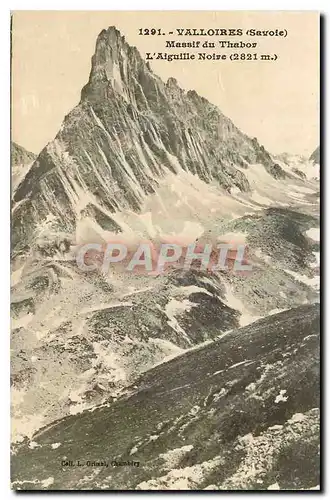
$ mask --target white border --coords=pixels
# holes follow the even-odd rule
[[[1,88],[1,131],[0,135],[1,147],[1,160],[0,201],[1,231],[0,260],[2,264],[1,273],[1,297],[0,301],[1,311],[1,349],[2,359],[0,364],[1,372],[1,411],[0,430],[1,434],[0,473],[0,486],[1,498],[11,498],[14,494],[9,488],[9,441],[10,431],[9,402],[10,398],[9,393],[9,352],[10,347],[9,338],[10,325],[9,314],[9,291],[10,287],[9,272],[9,209],[10,197],[9,193],[10,177],[10,118],[9,105],[10,82],[9,78],[10,58],[10,42],[9,34],[10,16],[9,12],[15,10],[215,10],[313,10],[319,11],[328,16],[330,11],[330,4],[328,0],[301,1],[286,0],[268,1],[262,0],[246,2],[242,0],[217,1],[213,0],[204,0],[200,2],[194,2],[190,0],[168,0],[155,3],[149,0],[140,0],[137,4],[133,1],[121,0],[110,4],[109,0],[94,0],[90,2],[82,0],[78,2],[67,0],[51,0],[46,3],[40,0],[34,0],[26,1],[22,0],[10,1],[3,0],[0,7],[0,14]],[[325,216],[329,213],[329,206],[325,192],[329,192],[330,174],[325,175],[328,165],[323,164],[323,194],[324,198],[323,215],[324,229],[328,238],[330,219]],[[329,461],[325,460],[329,445],[327,434],[323,428],[323,435],[326,446],[323,452],[324,465],[323,474],[324,485],[327,486],[326,478],[329,474]],[[323,330],[324,364],[324,371],[326,367],[326,359],[330,359],[330,342],[326,342],[326,323]],[[326,60],[323,68],[328,74],[329,62],[329,36],[326,34],[325,47]],[[323,130],[323,147],[330,143],[328,130]],[[327,387],[327,373],[324,373],[324,396],[329,403]],[[326,259],[327,238],[323,234],[324,242],[323,251],[324,255],[323,264]],[[329,309],[330,301],[325,295],[324,306],[324,314]],[[325,426],[328,407],[324,403],[323,426]],[[66,497],[67,493],[52,494],[52,498],[61,498]],[[326,99],[325,117],[328,117],[329,105],[329,99]],[[328,282],[328,268],[323,273],[323,280]],[[28,498],[37,498],[38,493],[31,493]],[[287,496],[292,496],[288,493],[282,493],[280,497]],[[327,27],[329,30],[329,19],[326,20]],[[88,495],[95,497],[97,493],[92,493]],[[139,494],[140,498],[147,495]]]
[[[266,5],[265,0],[253,0],[248,3],[243,0],[223,0],[220,2],[216,0],[204,0],[200,2],[193,2],[193,0],[171,0],[155,2],[148,0],[141,0],[137,3],[132,0],[119,0],[117,6],[114,1],[110,4],[108,0],[97,0],[90,2],[83,0],[76,2],[72,0],[51,0],[46,3],[40,0],[29,0],[28,2],[23,0],[7,1],[10,10],[92,10],[119,10],[139,10],[143,11],[152,10],[210,10],[214,11],[229,10],[229,11],[236,10],[260,10],[264,11],[273,10],[296,10],[327,11],[327,0],[313,0],[315,1],[301,0],[298,2],[294,0],[269,0]],[[6,1],[2,5],[6,5]]]

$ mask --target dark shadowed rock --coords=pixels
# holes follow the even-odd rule
[[[292,171],[300,177],[300,178],[305,179],[306,179],[306,174],[297,168],[293,168]]]
[[[36,159],[37,155],[33,153],[26,150],[26,149],[14,142],[12,142],[11,145],[11,162],[12,166],[24,165],[30,163]]]
[[[320,163],[320,147],[317,147],[315,151],[314,151],[310,157],[310,160],[314,162],[315,163],[321,164]]]

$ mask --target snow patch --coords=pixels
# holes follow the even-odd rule
[[[307,276],[299,274],[293,271],[287,269],[284,271],[294,277],[297,281],[300,281],[305,284],[317,290],[320,288],[320,280],[319,276],[315,276],[311,278],[308,278]]]
[[[46,488],[54,483],[54,478],[52,477],[48,477],[48,478],[41,481],[41,486],[44,488]]]
[[[185,454],[192,450],[193,449],[193,445],[186,445],[179,448],[172,449],[166,452],[159,455],[159,458],[163,459],[165,463],[164,468],[172,469],[173,468],[178,464]]]
[[[283,395],[288,391],[284,389],[285,390],[280,390],[280,392],[276,397],[274,401],[276,404],[280,402],[286,402],[288,399],[288,397]]]
[[[274,483],[269,486],[268,486],[267,490],[280,490],[280,488],[277,482],[275,483]]]
[[[317,242],[320,242],[320,228],[312,228],[308,230],[307,229],[306,234],[307,236]]]
[[[229,285],[224,283],[226,291],[226,296],[224,303],[233,309],[238,310],[241,314],[239,321],[240,326],[245,326],[261,318],[261,316],[255,316],[251,315],[249,311],[245,307],[241,300],[234,296],[231,289]]]
[[[28,446],[30,449],[34,449],[40,447],[42,446],[40,445],[36,442],[34,441],[30,441]]]

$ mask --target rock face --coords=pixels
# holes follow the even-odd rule
[[[15,192],[15,191],[20,182],[22,181],[35,160],[37,155],[26,150],[14,142],[11,142],[11,170],[12,192],[13,197]]]
[[[33,153],[26,150],[26,149],[14,142],[12,142],[11,145],[11,160],[12,166],[15,166],[28,164],[32,162],[36,159],[37,155]]]
[[[310,160],[314,162],[315,163],[320,164],[320,147],[317,147],[315,151],[314,151],[310,157]]]
[[[17,205],[13,217],[13,245],[16,252],[23,251],[26,245],[31,245],[39,224],[43,224],[47,218],[52,217],[52,227],[70,234],[74,233],[77,221],[87,212],[95,217],[96,212],[111,224],[111,213],[121,209],[139,210],[146,196],[154,191],[162,177],[170,172],[187,171],[198,175],[206,184],[215,181],[226,190],[234,187],[246,192],[250,187],[243,170],[250,163],[260,163],[270,169],[273,163],[271,157],[257,141],[246,136],[213,105],[193,91],[184,92],[173,78],[165,83],[153,73],[142,59],[136,48],[130,47],[114,27],[101,32],[97,40],[89,81],[82,91],[80,103],[65,118],[61,129],[54,140],[43,149],[14,196],[14,201]],[[280,167],[274,166],[270,173],[278,176]]]
[[[141,490],[160,489],[255,490],[278,489],[313,489],[319,484],[319,305],[307,305],[260,320],[244,328],[227,333],[224,337],[202,348],[191,351],[151,370],[144,375],[118,400],[57,422],[39,431],[30,444],[21,444],[17,449],[12,464],[12,478],[16,489],[124,489]]]

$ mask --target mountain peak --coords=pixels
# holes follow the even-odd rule
[[[310,157],[310,161],[314,161],[312,162],[316,163],[320,164],[320,147],[318,146],[315,150]]]
[[[100,49],[101,51],[104,46],[110,47],[114,52],[120,48],[125,44],[127,45],[125,38],[115,26],[110,26],[110,27],[101,31],[98,36],[96,41],[96,45],[95,54],[97,54]]]
[[[67,115],[54,141],[45,147],[14,194],[15,203],[28,198],[29,207],[21,205],[15,213],[17,221],[14,242],[18,243],[17,252],[22,242],[33,241],[33,232],[30,224],[28,232],[21,220],[28,218],[34,221],[36,233],[51,213],[56,228],[66,234],[75,234],[78,220],[92,217],[98,220],[106,214],[108,227],[113,227],[111,214],[119,210],[131,210],[138,212],[149,194],[154,193],[163,177],[183,171],[196,175],[206,183],[217,182],[227,193],[235,187],[242,191],[248,191],[250,186],[244,172],[235,166],[246,168],[250,164],[262,163],[274,177],[271,157],[258,143],[245,135],[215,106],[192,90],[185,92],[174,78],[169,78],[165,84],[148,66],[135,47],[130,46],[118,30],[113,26],[101,31],[97,39],[88,82],[82,90],[80,103]],[[56,191],[62,193],[61,206],[51,194]],[[35,221],[36,207],[38,216]],[[82,194],[85,201],[81,203]]]
[[[111,26],[101,31],[97,38],[95,52],[91,61],[91,69],[88,83],[82,90],[81,97],[83,101],[86,97],[93,99],[96,90],[98,95],[104,96],[106,90],[109,86],[116,91],[123,94],[128,85],[129,73],[133,73],[139,65],[143,64],[142,59],[136,47],[130,46],[125,40],[125,38],[115,26]]]
[[[11,159],[12,165],[16,165],[27,164],[35,160],[37,156],[37,155],[29,151],[28,151],[23,147],[12,141],[11,146]]]

